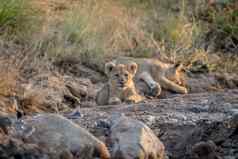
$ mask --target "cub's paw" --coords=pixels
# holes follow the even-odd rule
[[[182,94],[188,94],[188,89],[187,88],[183,88],[181,91]]]
[[[121,100],[117,97],[112,97],[111,99],[110,97],[108,104],[110,105],[114,105],[121,104]]]
[[[158,97],[161,93],[161,88],[159,84],[157,83],[153,84],[149,86],[150,91],[149,92],[149,96],[156,97]]]
[[[126,99],[125,102],[129,104],[133,104],[138,102],[136,101],[138,100],[134,99],[129,98],[131,99]]]
[[[133,96],[132,96],[126,99],[125,102],[129,104],[132,104],[137,103],[143,100],[143,98],[141,96],[137,95]]]

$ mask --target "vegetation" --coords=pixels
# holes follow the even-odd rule
[[[237,52],[238,47],[238,2],[233,0],[227,0],[222,3],[218,4],[212,4],[210,7],[204,8],[203,13],[202,15],[205,21],[209,22],[210,26],[210,32],[214,34],[213,35],[211,39],[215,40],[217,50],[221,50],[233,52]]]
[[[238,43],[237,13],[237,2],[232,0],[217,4],[210,3],[210,1],[195,1],[183,0],[178,3],[174,0],[124,0],[120,1],[108,0],[88,0],[68,1],[64,0],[48,2],[41,2],[34,0],[0,0],[0,27],[1,39],[11,41],[13,36],[16,44],[28,49],[31,55],[40,58],[44,57],[47,60],[62,60],[66,57],[79,57],[81,62],[92,66],[96,65],[105,59],[120,55],[124,55],[138,57],[150,57],[159,52],[163,56],[167,57],[173,61],[181,61],[188,65],[192,61],[205,57],[199,55],[206,55],[209,60],[204,60],[213,68],[210,70],[217,71],[221,69],[236,71],[237,66],[235,61],[232,65],[225,63],[233,61],[235,53],[227,55],[221,52],[236,52]],[[209,57],[218,57],[215,61]],[[220,39],[226,39],[225,42]],[[211,51],[212,47],[216,47]],[[225,68],[229,65],[229,69]]]
[[[3,36],[8,39],[11,38],[15,38],[15,36],[22,37],[21,39],[22,41],[26,40],[28,35],[32,34],[34,29],[38,27],[36,19],[40,18],[38,16],[37,18],[36,10],[33,10],[30,5],[30,1],[26,0],[0,0],[0,35]]]

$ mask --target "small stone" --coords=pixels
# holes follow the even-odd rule
[[[8,129],[12,124],[12,120],[11,122],[10,118],[4,116],[0,116],[0,129],[2,129],[5,134],[8,134]]]
[[[216,152],[217,147],[216,146],[214,142],[213,141],[209,141],[207,142],[200,142],[194,145],[192,149],[192,156],[196,159],[221,159],[221,158]]]
[[[96,127],[99,128],[109,129],[111,125],[110,121],[109,121],[106,119],[101,119],[96,122]]]
[[[229,122],[230,127],[235,128],[237,128],[238,130],[238,113],[236,114],[234,114],[231,118]]]

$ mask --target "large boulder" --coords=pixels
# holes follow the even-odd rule
[[[72,156],[81,159],[89,159],[97,158],[106,159],[111,158],[105,144],[100,141],[86,130],[77,125],[71,121],[59,115],[53,114],[42,114],[31,118],[25,119],[22,126],[20,126],[24,129],[22,132],[19,129],[18,132],[21,132],[21,136],[24,138],[24,141],[37,144],[44,148],[45,148],[49,151],[51,155],[55,156],[55,158],[62,158],[62,156],[67,156],[64,158],[69,158]]]
[[[119,159],[163,159],[165,154],[164,151],[164,146],[163,144],[157,137],[150,128],[143,123],[134,119],[129,118],[124,116],[121,116],[113,122],[112,126],[110,130],[110,143],[112,146],[112,158]]]

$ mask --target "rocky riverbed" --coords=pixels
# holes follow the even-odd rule
[[[176,95],[170,98],[151,101],[135,105],[128,105],[106,106],[94,108],[82,108],[81,110],[84,115],[77,123],[82,124],[98,136],[103,136],[105,132],[101,132],[102,129],[107,131],[110,124],[108,117],[118,114],[122,114],[144,122],[150,127],[163,142],[165,144],[165,148],[169,158],[174,158],[179,159],[184,158],[192,158],[192,147],[199,142],[206,142],[211,140],[216,146],[217,153],[223,158],[232,159],[238,158],[238,135],[237,131],[238,121],[238,90],[228,90],[223,92],[211,93],[199,93],[187,95]]]
[[[17,94],[9,95],[0,95],[0,159],[29,159],[84,159],[97,158],[108,159],[108,158],[119,159],[234,159],[238,158],[238,87],[237,75],[225,74],[194,74],[188,75],[186,82],[189,89],[189,94],[185,95],[175,94],[163,91],[163,94],[160,99],[149,99],[137,104],[129,104],[98,106],[95,103],[95,97],[96,93],[102,86],[103,81],[101,76],[88,68],[80,71],[89,73],[82,78],[72,74],[46,73],[33,76],[23,82],[19,83],[19,89]]]
[[[58,123],[59,128],[51,130],[51,126],[56,127],[58,125],[47,118],[53,115],[47,114],[42,114],[43,118],[45,122],[41,122],[41,115],[31,116],[26,116],[21,120],[20,125],[32,121],[29,129],[24,129],[24,138],[17,136],[10,138],[6,138],[6,136],[12,136],[11,132],[20,131],[16,128],[20,121],[11,120],[14,123],[6,129],[10,131],[1,142],[0,148],[1,158],[16,158],[16,154],[24,158],[24,155],[33,158],[43,158],[47,156],[49,149],[44,150],[40,145],[45,138],[44,145],[57,145],[57,143],[59,147],[66,146],[60,142],[71,144],[75,146],[79,145],[89,148],[96,145],[86,145],[92,141],[96,143],[105,144],[113,157],[113,149],[115,149],[115,144],[126,144],[130,145],[130,135],[134,142],[137,136],[138,143],[143,142],[147,143],[151,136],[147,134],[144,138],[139,128],[137,129],[140,121],[152,129],[151,133],[154,134],[163,142],[166,154],[165,157],[173,159],[206,158],[213,159],[217,158],[234,159],[238,158],[238,90],[225,90],[227,91],[212,93],[200,93],[185,95],[175,95],[167,99],[162,99],[147,101],[138,104],[126,105],[116,105],[96,107],[92,106],[84,107],[75,109],[72,114],[55,115],[57,123],[58,117],[62,121]],[[76,145],[71,142],[72,138],[61,138],[61,134],[67,134],[67,129],[77,142],[77,135],[79,139]],[[80,151],[81,155],[69,150],[69,156],[79,158],[83,158],[85,151]],[[115,130],[115,122],[119,122],[122,117],[129,117],[119,128]],[[78,130],[70,128],[67,123],[72,121],[72,124],[82,127],[77,134]],[[112,136],[116,136],[120,138],[120,142],[113,143]],[[46,136],[40,140],[38,135],[42,133]],[[59,152],[57,146],[50,152]],[[33,135],[34,140],[27,140],[25,139]],[[127,138],[122,136],[126,131],[127,133]],[[135,148],[131,151],[137,152],[139,148]],[[39,124],[41,128],[37,130],[40,132],[35,131]],[[46,156],[42,156],[41,151],[45,152]],[[6,124],[9,125],[5,118],[3,118]],[[62,147],[62,152],[67,152]],[[132,131],[128,128],[136,129]],[[48,136],[52,140],[47,140]],[[81,137],[86,140],[80,140]],[[125,127],[120,131],[121,127]],[[84,137],[89,136],[89,139]],[[129,124],[129,127],[125,126]]]

